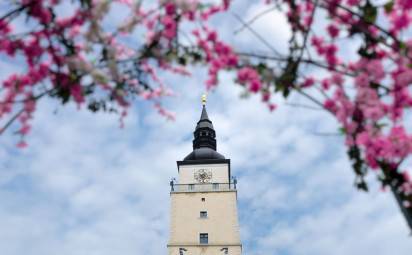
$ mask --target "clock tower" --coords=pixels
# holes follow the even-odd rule
[[[217,255],[221,254],[240,255],[242,250],[240,239],[237,211],[237,197],[236,180],[231,174],[230,159],[227,159],[217,151],[215,130],[208,116],[205,105],[205,97],[203,97],[203,107],[200,119],[194,132],[193,151],[181,161],[177,161],[178,175],[178,180],[172,179],[171,184],[171,215],[170,238],[168,245],[169,255]]]

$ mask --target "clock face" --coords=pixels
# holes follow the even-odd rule
[[[206,183],[210,182],[210,181],[212,177],[212,172],[210,170],[204,169],[199,169],[199,170],[195,172],[194,177],[198,182],[202,183]]]

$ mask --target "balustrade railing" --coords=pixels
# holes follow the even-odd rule
[[[170,184],[171,188],[171,192],[193,192],[214,191],[223,191],[236,190],[236,183],[206,183],[186,184],[178,184],[172,183]]]

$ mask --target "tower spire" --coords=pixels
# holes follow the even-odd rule
[[[203,94],[202,97],[202,105],[205,106],[207,101],[207,94]]]
[[[208,147],[216,151],[216,138],[215,140],[216,135],[212,122],[209,118],[207,112],[205,104],[203,104],[202,109],[202,111],[200,119],[197,123],[197,125],[194,133],[193,148],[193,149],[197,149],[203,147]]]
[[[184,160],[209,159],[224,159],[224,156],[216,152],[217,147],[216,142],[216,133],[213,126],[212,121],[209,119],[206,108],[206,94],[202,94],[202,110],[200,118],[197,124],[194,132],[193,147],[193,152],[188,155]]]

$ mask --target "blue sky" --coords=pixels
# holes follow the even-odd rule
[[[169,179],[177,176],[176,162],[191,152],[192,133],[201,111],[200,97],[204,89],[205,71],[199,68],[190,79],[168,76],[161,77],[177,92],[177,96],[166,100],[166,107],[177,114],[177,121],[171,122],[157,115],[148,102],[137,102],[126,120],[126,127],[120,130],[117,116],[89,113],[74,106],[62,107],[52,101],[42,101],[38,108],[33,124],[34,128],[28,139],[29,147],[23,151],[15,148],[16,137],[9,132],[0,138],[0,254],[11,255],[32,255],[55,254],[67,255],[146,254],[165,254],[169,227]],[[285,105],[279,100],[279,109],[271,114],[257,97],[240,99],[242,90],[233,83],[231,74],[220,76],[221,84],[218,89],[209,95],[208,112],[217,132],[218,151],[232,160],[232,171],[239,179],[238,191],[239,213],[244,255],[286,254],[318,255],[341,254],[410,254],[412,244],[407,227],[390,193],[383,193],[373,184],[368,194],[357,192],[352,185],[354,177],[346,156],[342,138],[333,136],[320,136],[315,133],[337,131],[337,126],[331,117],[322,112],[296,109]],[[262,34],[273,33],[273,46],[283,49],[289,33],[282,16],[272,13],[253,25]],[[241,48],[253,44],[255,50],[266,50],[246,31],[234,37],[232,31],[239,24],[229,16],[219,29]],[[256,4],[246,5],[236,4],[233,11],[243,12],[246,20],[264,7]],[[0,64],[0,74],[3,78],[7,70],[20,68],[3,61]],[[292,97],[291,102],[304,102],[300,97]],[[369,180],[376,185],[375,176],[371,174]]]

